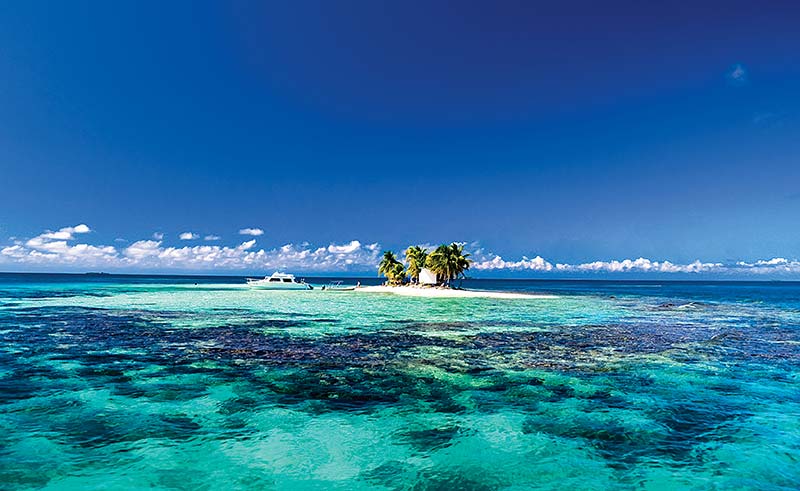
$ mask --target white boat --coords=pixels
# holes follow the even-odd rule
[[[252,278],[247,278],[247,285],[261,289],[290,290],[310,290],[314,288],[303,280],[297,280],[294,275],[284,273],[276,272],[269,276],[262,279]]]
[[[331,282],[327,285],[322,286],[321,290],[336,292],[345,291],[352,291],[356,289],[356,285],[343,285],[343,281],[335,281]]]

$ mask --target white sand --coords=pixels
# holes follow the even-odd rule
[[[463,290],[441,288],[406,286],[365,286],[354,289],[355,292],[370,293],[389,293],[406,296],[433,298],[487,298],[510,299],[553,299],[558,297],[554,295],[534,294],[504,292],[494,291],[472,290]]]

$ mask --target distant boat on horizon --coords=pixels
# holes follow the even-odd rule
[[[293,274],[276,272],[269,276],[262,279],[252,278],[247,278],[247,285],[253,287],[261,289],[290,290],[310,290],[314,288],[303,280],[297,280]]]

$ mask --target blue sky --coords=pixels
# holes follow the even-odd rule
[[[799,273],[786,266],[800,259],[800,59],[800,7],[794,2],[724,2],[652,5],[647,2],[508,2],[488,3],[406,2],[388,7],[377,2],[89,2],[15,2],[0,7],[0,270],[186,270],[245,271],[287,266],[301,270],[368,270],[380,250],[455,240],[468,243],[487,274],[577,273],[567,268],[600,262],[599,272],[615,271],[614,261],[645,259],[651,268],[628,268],[639,272],[670,271],[662,265],[720,264],[739,273],[760,261],[785,260],[762,273]],[[552,269],[526,262],[539,255]],[[239,234],[245,228],[262,229],[263,235]],[[146,261],[132,256],[152,247]]]

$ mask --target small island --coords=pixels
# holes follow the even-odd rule
[[[405,263],[401,262],[393,251],[386,251],[378,267],[379,275],[385,276],[387,280],[383,285],[359,287],[355,291],[371,293],[390,293],[405,296],[439,298],[496,298],[511,299],[558,298],[553,295],[532,294],[495,291],[462,289],[460,281],[458,286],[453,285],[456,280],[464,280],[472,262],[469,258],[470,254],[465,252],[463,244],[454,242],[448,245],[443,243],[430,253],[420,246],[410,246],[404,251]]]

